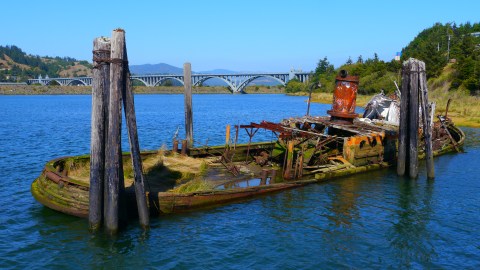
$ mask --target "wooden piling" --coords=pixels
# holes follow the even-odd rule
[[[121,102],[121,95],[124,84],[124,64],[125,32],[121,29],[117,29],[112,32],[111,45],[110,88],[108,118],[108,132],[106,148],[106,161],[105,169],[107,189],[105,191],[105,223],[106,229],[109,234],[116,234],[118,230],[119,202],[119,197],[120,181],[120,176],[123,175],[121,166],[121,123],[122,119],[121,114],[122,107]]]
[[[263,169],[260,175],[260,185],[263,186],[261,185],[266,185],[267,180],[268,176],[268,174],[269,170],[265,169]]]
[[[419,96],[419,61],[415,59],[411,59],[412,61],[410,72],[410,77],[409,81],[410,85],[409,98],[409,136],[409,174],[410,178],[417,178],[418,174],[418,141],[419,119],[419,104],[418,100]]]
[[[126,124],[129,138],[130,149],[134,178],[134,185],[139,218],[140,226],[146,231],[149,227],[149,211],[146,196],[144,180],[143,168],[138,137],[136,118],[135,112],[134,99],[131,81],[130,80],[130,73],[128,69],[128,65],[126,65],[126,71],[124,76],[125,85],[122,93]],[[125,55],[124,59],[128,61],[126,46],[125,49]]]
[[[188,151],[188,140],[182,140],[182,142],[181,155],[186,156]]]
[[[400,113],[400,117],[399,134],[398,145],[397,168],[397,174],[402,177],[405,173],[407,153],[408,135],[408,111],[409,105],[408,101],[409,91],[409,79],[410,61],[404,61],[402,69],[402,86],[401,90]]]
[[[172,152],[174,153],[178,153],[178,141],[176,138],[173,142]]]
[[[270,184],[275,183],[276,176],[277,174],[277,170],[275,169],[271,169],[269,173],[270,173]]]
[[[429,109],[428,95],[428,91],[425,71],[425,63],[420,61],[419,64],[419,90],[420,102],[422,110],[423,133],[424,137],[427,172],[427,178],[431,179],[435,178],[433,157],[432,136],[432,126],[430,114]]]
[[[98,230],[102,224],[103,208],[103,202],[105,159],[105,147],[106,133],[108,122],[106,122],[106,113],[108,109],[109,78],[110,70],[110,65],[104,61],[110,58],[110,39],[103,37],[95,39],[93,45],[93,60],[92,99],[91,134],[90,165],[89,211],[89,229],[94,232]]]
[[[192,89],[191,68],[191,64],[187,62],[187,63],[184,64],[184,84],[185,92],[184,96],[185,108],[185,120],[186,138],[189,144],[189,148],[193,146],[193,123],[192,100]]]

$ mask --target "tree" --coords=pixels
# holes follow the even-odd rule
[[[317,63],[317,66],[315,70],[315,75],[327,74],[330,73],[334,72],[334,66],[331,64],[329,62],[327,58],[328,57],[325,57]]]
[[[305,84],[299,81],[297,80],[299,79],[291,79],[287,84],[285,88],[285,92],[290,93],[305,92],[307,91],[306,86]]]
[[[363,64],[363,59],[362,55],[360,55],[357,60],[357,64]]]
[[[348,65],[354,64],[353,63],[353,62],[350,56],[349,57],[346,63]]]

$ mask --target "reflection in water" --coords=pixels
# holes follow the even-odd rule
[[[348,258],[353,256],[352,246],[348,243],[354,243],[358,237],[355,232],[351,227],[354,222],[359,218],[359,213],[357,203],[359,195],[358,189],[362,182],[351,178],[346,178],[330,184],[326,189],[326,196],[331,202],[325,204],[325,215],[328,221],[326,228],[324,230],[323,241],[329,245],[326,249],[332,256],[340,258]]]
[[[351,227],[352,221],[359,218],[358,206],[356,205],[356,201],[359,196],[358,188],[361,184],[361,182],[352,178],[347,178],[347,179],[339,181],[336,183],[331,185],[331,190],[327,193],[331,200],[331,206],[327,207],[332,215],[327,216],[330,221],[337,227],[345,226],[346,227]]]
[[[387,234],[388,240],[398,262],[401,266],[409,268],[418,264],[425,265],[429,265],[437,255],[431,240],[432,236],[427,226],[431,219],[432,211],[431,207],[432,201],[433,185],[433,181],[426,181],[424,193],[419,185],[419,180],[399,179],[399,188],[398,205],[399,209],[395,211],[391,219],[396,221],[393,226]]]

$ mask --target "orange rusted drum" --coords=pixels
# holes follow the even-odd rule
[[[356,101],[359,80],[358,76],[349,76],[346,70],[341,70],[339,74],[336,78],[336,86],[334,91],[332,109],[326,112],[331,115],[331,121],[342,121],[353,122],[354,117],[355,119],[359,115],[355,113]]]

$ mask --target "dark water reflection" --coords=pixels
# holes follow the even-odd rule
[[[41,206],[31,197],[29,189],[31,181],[39,174],[46,161],[58,156],[88,153],[89,148],[90,96],[54,96],[10,97],[0,96],[0,169],[2,173],[0,184],[0,265],[0,269],[47,268],[117,268],[208,269],[259,269],[416,268],[459,268],[480,269],[480,165],[480,129],[467,129],[466,153],[445,155],[435,160],[436,179],[428,182],[422,162],[419,179],[414,181],[397,177],[393,170],[383,170],[339,179],[242,202],[185,214],[166,216],[152,220],[152,229],[145,234],[139,227],[137,221],[133,221],[114,239],[103,234],[91,235],[87,230],[87,221],[64,215]],[[194,99],[195,135],[198,141],[214,144],[223,143],[224,125],[266,120],[276,121],[291,115],[302,115],[305,110],[305,98],[276,95],[195,95]],[[141,148],[154,150],[164,144],[168,146],[176,127],[183,124],[183,97],[176,95],[146,95],[137,97],[136,102]],[[312,112],[324,112],[330,106],[313,104]],[[272,135],[264,133],[261,138],[269,141]]]

